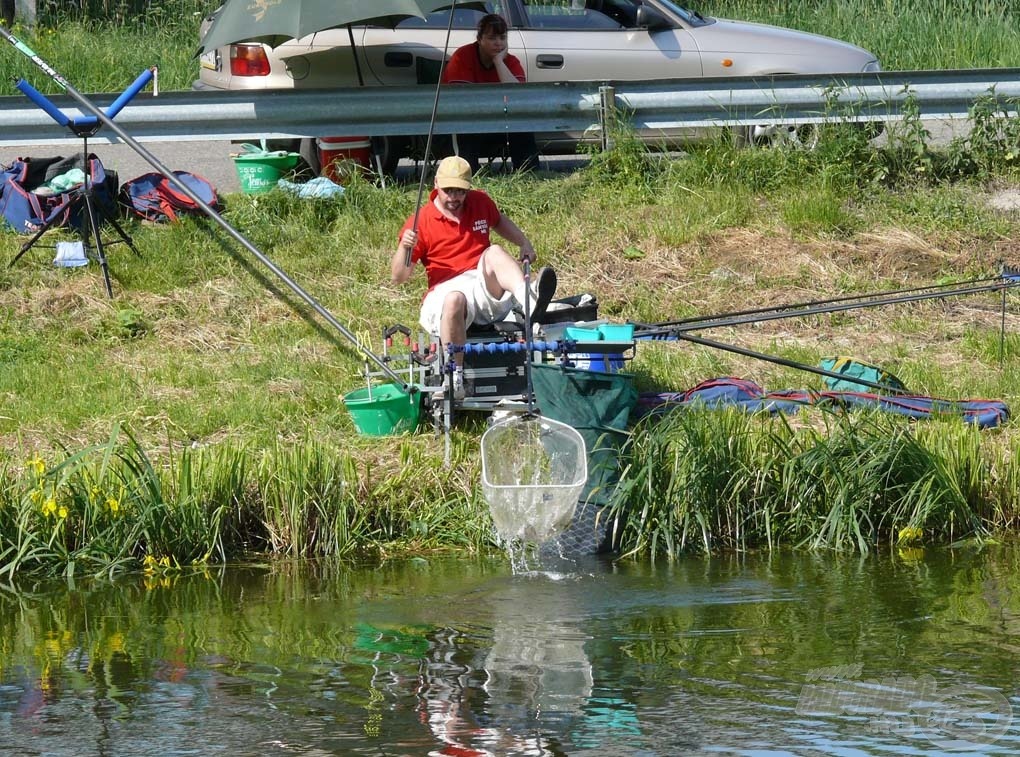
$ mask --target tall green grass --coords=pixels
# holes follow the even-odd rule
[[[203,17],[215,5],[191,0],[179,0],[175,2],[146,3],[143,12],[134,12],[127,3],[112,4],[106,12],[76,4],[41,7],[37,25],[31,28],[15,25],[12,33],[83,93],[121,92],[146,68],[158,67],[159,87],[164,90],[188,90],[198,75],[197,51],[199,26]],[[35,67],[34,63],[6,44],[0,51],[0,78],[7,81],[23,77],[41,92],[60,95],[62,89]]]
[[[874,413],[848,414],[834,409],[793,418],[746,413],[737,409],[713,410],[702,409],[649,417],[637,425],[623,454],[629,462],[614,496],[611,518],[622,549],[630,555],[673,560],[688,552],[786,547],[866,551],[883,542],[944,541],[983,535],[1014,525],[1018,506],[1016,456],[1003,456],[997,439],[955,419],[917,424],[898,417]]]
[[[911,70],[1004,67],[1015,66],[1020,54],[1020,9],[1015,4],[984,0],[954,2],[949,0],[782,0],[773,3],[762,0],[719,0],[710,4],[699,4],[698,9],[713,16],[752,21],[794,28],[852,42],[876,54],[886,70]]]
[[[467,450],[458,444],[458,466],[446,467],[415,439],[395,441],[396,455],[375,459],[314,442],[278,446],[260,452],[228,444],[205,450],[171,450],[157,466],[131,433],[115,429],[108,441],[52,461],[39,457],[20,462],[7,455],[0,466],[0,576],[48,574],[95,575],[137,569],[168,571],[190,566],[254,559],[261,556],[300,557],[375,555],[454,548],[476,552],[489,542],[488,522],[473,490],[474,465],[463,465]]]
[[[452,549],[470,553],[496,548],[484,502],[476,495],[476,466],[465,464],[471,450],[459,445],[457,465],[445,466],[413,438],[392,441],[397,457],[373,459],[311,441],[257,452],[227,443],[208,450],[179,449],[157,466],[130,433],[115,430],[107,442],[52,462],[39,458],[19,462],[7,457],[0,466],[0,575],[9,580],[21,575],[109,575],[128,570],[167,573],[194,566],[275,557],[351,557]],[[635,427],[620,456],[625,464],[608,513],[616,542],[624,556],[675,559],[687,553],[791,547],[865,552],[882,543],[945,542],[1015,527],[1020,506],[1020,463],[1015,452],[1003,456],[999,439],[952,418],[917,424],[895,416],[827,410],[790,418],[726,410],[680,410],[644,419]]]

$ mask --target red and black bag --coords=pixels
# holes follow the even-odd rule
[[[202,210],[200,206],[165,176],[155,171],[124,182],[121,191],[121,202],[129,214],[154,222],[176,221],[182,215],[200,214]],[[174,176],[204,202],[214,209],[219,209],[219,198],[213,185],[205,178],[187,171],[172,171]]]

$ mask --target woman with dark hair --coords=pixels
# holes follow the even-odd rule
[[[443,84],[516,84],[526,81],[524,69],[519,59],[508,52],[507,37],[508,28],[504,19],[496,14],[488,14],[478,22],[476,41],[457,49],[444,69],[442,80]],[[468,161],[474,171],[478,170],[480,157],[503,153],[504,147],[508,147],[514,170],[530,170],[538,165],[538,152],[533,134],[526,132],[503,134],[464,134],[457,137],[459,155]]]

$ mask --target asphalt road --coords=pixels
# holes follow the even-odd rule
[[[147,143],[142,145],[170,170],[185,170],[204,176],[222,193],[240,192],[240,183],[230,155],[231,150],[238,149],[228,142],[190,141]],[[89,143],[89,151],[97,155],[107,169],[116,171],[121,182],[134,178],[155,169],[127,144],[111,144]],[[61,145],[48,144],[29,147],[0,147],[0,164],[8,164],[14,159],[20,157],[41,157],[68,156],[80,151],[82,147],[69,144]]]
[[[237,151],[237,146],[225,141],[178,141],[174,142],[146,142],[142,145],[169,169],[190,171],[204,176],[222,193],[240,192],[240,182],[230,155],[231,151]],[[151,171],[155,169],[133,149],[125,144],[90,143],[89,150],[100,157],[105,167],[117,171],[121,182]],[[82,147],[71,144],[56,145],[47,144],[31,147],[0,147],[0,164],[5,165],[18,157],[46,157],[71,155]],[[950,123],[930,121],[924,124],[932,134],[932,145],[944,144],[967,127],[965,122]],[[576,156],[555,156],[543,159],[543,167],[549,170],[569,171],[585,159]],[[410,163],[405,162],[400,170],[409,173],[413,170]]]

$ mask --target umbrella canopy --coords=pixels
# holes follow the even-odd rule
[[[379,23],[393,26],[400,19],[415,16],[423,18],[427,13],[452,4],[454,0],[226,0],[216,13],[213,22],[200,44],[200,51],[204,52],[237,42],[248,41],[263,42],[272,46],[326,29],[356,24]]]

